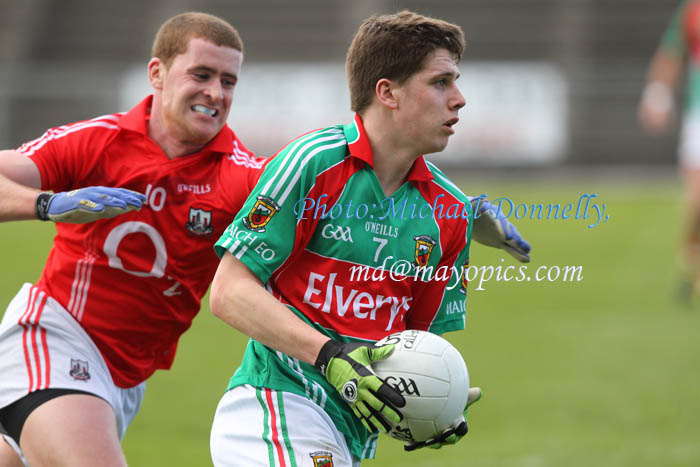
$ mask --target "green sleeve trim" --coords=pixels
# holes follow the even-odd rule
[[[676,9],[668,25],[661,38],[660,48],[666,52],[674,55],[675,56],[683,56],[686,52],[686,47],[683,26],[683,19],[685,10],[687,5],[687,1],[683,1]]]

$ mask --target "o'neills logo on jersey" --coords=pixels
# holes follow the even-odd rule
[[[313,461],[315,467],[334,467],[333,460],[333,455],[331,452],[321,451],[317,451],[309,454]]]
[[[204,194],[211,192],[211,184],[202,185],[198,185],[178,183],[177,188],[178,193],[189,192],[193,193],[197,195]]]
[[[280,208],[275,201],[268,197],[259,195],[253,207],[247,217],[243,219],[244,225],[250,230],[257,232],[264,232],[267,224],[276,213],[280,211]]]
[[[415,243],[414,261],[417,266],[422,267],[427,265],[433,248],[436,243],[430,236],[424,235],[419,236],[414,236]]]
[[[208,235],[212,233],[213,229],[211,225],[211,211],[207,211],[190,207],[189,212],[189,222],[186,224],[187,230],[196,235]]]

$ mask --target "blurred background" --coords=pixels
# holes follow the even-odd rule
[[[460,82],[468,103],[449,154],[484,165],[643,165],[668,166],[674,163],[673,136],[652,140],[639,131],[634,116],[649,59],[677,2],[666,0],[373,0],[340,1],[332,0],[123,0],[119,2],[68,0],[1,0],[0,25],[0,147],[15,147],[37,136],[44,128],[130,108],[147,93],[146,69],[152,40],[161,22],[173,14],[192,9],[214,13],[232,22],[244,38],[246,61],[230,120],[248,147],[260,154],[271,153],[295,136],[316,124],[347,120],[350,116],[343,70],[344,54],[361,20],[372,14],[407,8],[453,21],[463,27],[468,43]]]
[[[182,11],[201,10],[223,17],[239,29],[245,44],[245,60],[229,122],[248,148],[262,155],[271,154],[296,135],[316,127],[347,122],[351,118],[343,68],[344,54],[360,22],[370,15],[408,8],[462,25],[468,42],[458,82],[468,101],[447,151],[434,159],[467,194],[509,198],[517,204],[575,204],[582,194],[597,194],[611,220],[592,229],[582,220],[513,220],[533,246],[530,275],[540,266],[583,266],[581,281],[489,282],[469,288],[467,330],[447,336],[465,356],[473,384],[484,387],[485,396],[469,413],[470,434],[459,445],[437,451],[404,453],[399,442],[382,438],[374,466],[700,466],[700,308],[677,301],[678,250],[682,221],[681,185],[676,174],[677,123],[668,134],[652,139],[637,124],[636,109],[650,59],[678,1],[659,0],[358,0],[353,2],[329,0],[163,0],[153,1],[0,0],[0,147],[15,147],[42,134],[46,128],[131,108],[149,92],[145,74],[153,37],[162,21]],[[183,338],[172,371],[156,373],[149,381],[144,406],[127,433],[124,446],[131,466],[209,466],[208,434],[216,404],[240,358],[247,339],[211,316],[205,297],[203,310]],[[37,280],[56,229],[49,223],[21,222],[0,225],[0,310],[24,282]],[[471,265],[519,266],[510,256],[473,243]]]

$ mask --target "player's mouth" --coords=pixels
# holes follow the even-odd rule
[[[212,118],[217,116],[218,114],[218,110],[207,107],[203,105],[197,104],[198,105],[193,105],[191,108],[194,112],[202,114]]]
[[[460,120],[456,117],[454,118],[449,120],[445,122],[442,126],[447,129],[447,130],[450,134],[454,134],[454,131],[453,126]]]

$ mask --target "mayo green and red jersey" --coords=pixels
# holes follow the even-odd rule
[[[271,293],[303,320],[329,337],[343,341],[376,341],[389,334],[407,329],[427,330],[438,334],[465,328],[466,279],[463,270],[468,263],[472,213],[467,197],[434,166],[421,157],[416,160],[404,184],[390,196],[386,196],[373,168],[373,155],[360,118],[357,114],[351,124],[334,126],[306,134],[287,145],[270,161],[243,207],[214,247],[220,257],[228,251],[245,264],[266,286]],[[229,383],[229,389],[244,383],[304,395],[323,408],[346,437],[351,452],[359,458],[373,458],[377,437],[366,430],[334,388],[312,366],[250,340],[242,362]]]
[[[661,48],[668,53],[680,58],[688,56],[688,75],[686,83],[687,90],[686,95],[686,110],[695,113],[700,112],[700,0],[685,0],[679,5],[662,37]]]

